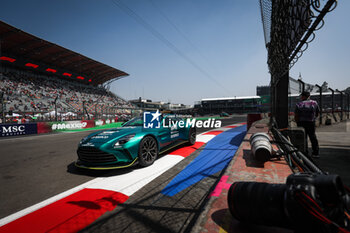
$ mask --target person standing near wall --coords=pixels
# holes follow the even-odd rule
[[[310,99],[310,92],[304,91],[301,94],[301,101],[296,104],[295,111],[295,120],[297,124],[297,126],[305,128],[306,140],[308,136],[309,137],[312,145],[312,157],[317,158],[319,158],[319,147],[318,142],[315,131],[316,125],[315,126],[315,121],[319,114],[320,110],[318,103],[315,101]]]

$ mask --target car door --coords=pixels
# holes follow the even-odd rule
[[[161,125],[159,129],[158,130],[158,137],[160,145],[160,147],[164,147],[170,144],[172,141],[170,136],[171,132],[170,125],[166,123],[168,122],[166,121],[170,120],[166,117],[164,117],[161,122]]]
[[[181,130],[179,126],[179,118],[171,118],[170,136],[170,139],[172,143],[178,141],[180,138],[180,130]]]
[[[188,140],[188,133],[189,135],[188,131],[189,131],[188,126],[186,126],[187,122],[186,119],[182,118],[177,118],[178,126],[179,126],[178,129],[179,134],[178,139],[179,140]]]

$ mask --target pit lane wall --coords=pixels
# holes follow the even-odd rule
[[[47,122],[25,123],[4,124],[0,124],[0,138],[3,137],[18,136],[36,134],[48,133],[60,131],[68,131],[72,130],[92,128],[98,126],[114,123],[114,119],[103,119],[99,120],[88,120],[74,121],[52,122]]]
[[[203,233],[201,232],[214,233],[230,232],[232,233],[255,232],[269,232],[290,233],[294,232],[282,228],[261,226],[255,225],[253,226],[248,224],[244,225],[233,218],[229,210],[227,202],[229,187],[235,182],[243,181],[248,182],[282,183],[285,183],[286,179],[292,172],[292,171],[284,158],[276,159],[262,163],[256,161],[251,151],[250,138],[254,133],[266,133],[273,137],[269,132],[268,119],[264,119],[254,123],[250,122],[251,126],[232,160],[231,161],[213,191],[209,196],[205,207],[193,228],[190,232],[197,233]],[[273,143],[274,150],[278,150],[277,145]],[[260,211],[262,210],[257,208],[256,210],[248,210],[251,211]]]

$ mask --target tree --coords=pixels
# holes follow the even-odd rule
[[[323,92],[326,92],[328,89],[328,84],[325,80],[321,86]]]
[[[344,92],[348,94],[350,94],[350,87],[349,87],[345,89]]]
[[[322,90],[322,92],[327,92],[328,90],[328,84],[325,80],[321,86]],[[315,92],[320,92],[319,89]]]

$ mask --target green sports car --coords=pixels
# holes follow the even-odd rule
[[[149,166],[157,159],[158,154],[182,144],[186,143],[193,145],[196,140],[196,132],[195,128],[190,126],[178,127],[178,122],[184,119],[165,116],[160,119],[161,123],[158,128],[145,128],[143,124],[143,117],[134,118],[122,125],[122,127],[95,132],[82,139],[79,144],[77,149],[78,159],[75,164],[78,168],[95,169],[113,169],[131,166],[137,162],[142,166]],[[168,124],[163,124],[164,121]]]

